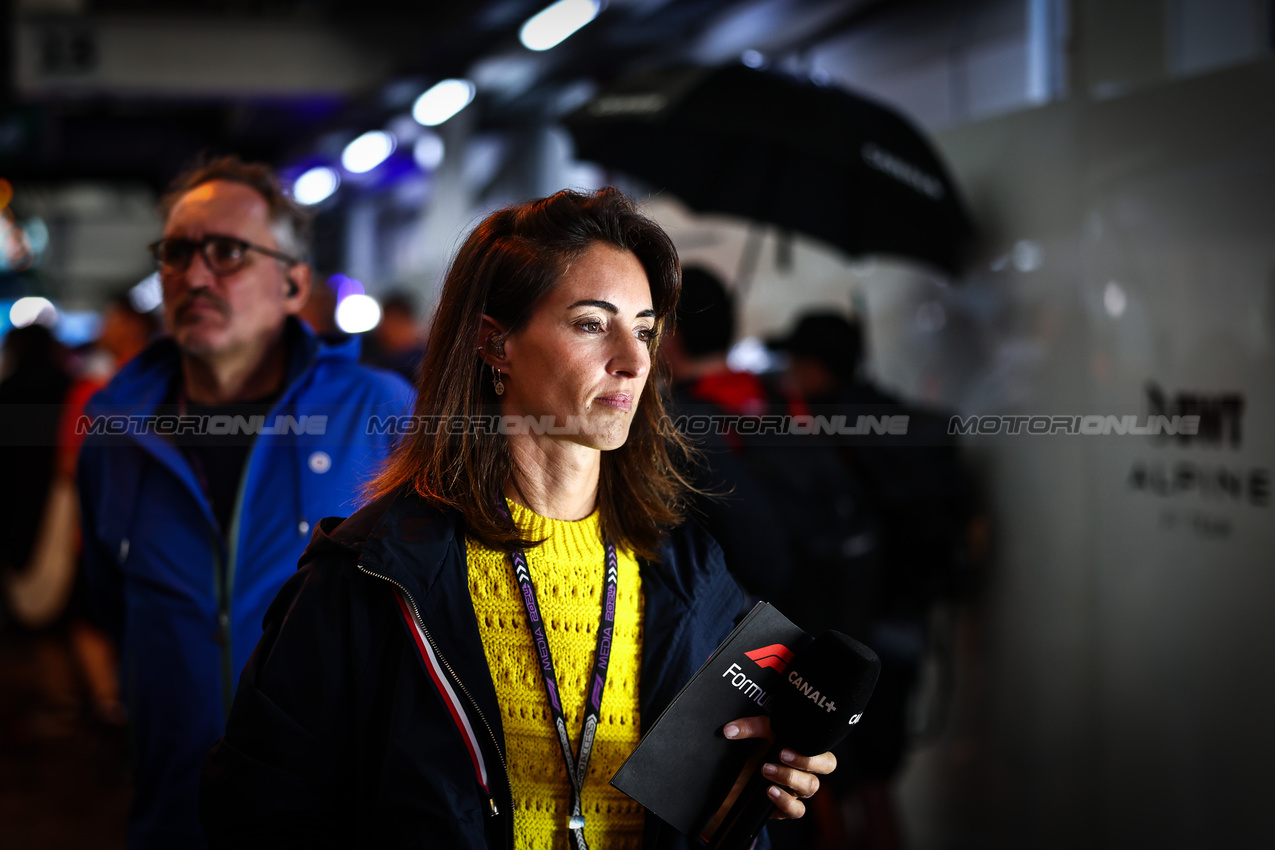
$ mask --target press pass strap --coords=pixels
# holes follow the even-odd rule
[[[579,850],[586,850],[582,796],[589,761],[600,716],[600,711],[606,680],[614,626],[616,596],[618,587],[618,563],[614,545],[607,541],[604,566],[605,578],[594,659],[588,679],[584,716],[578,754],[573,763],[571,742],[567,731],[565,716],[559,696],[559,688],[533,581],[530,575],[524,553],[520,549],[510,554],[530,628],[540,660],[540,670],[568,776],[572,786],[571,814],[568,823],[573,845]]]

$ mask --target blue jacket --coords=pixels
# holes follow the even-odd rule
[[[468,589],[464,535],[455,515],[432,509],[412,494],[379,498],[344,522],[329,518],[320,525],[296,575],[283,588],[267,616],[266,631],[241,680],[226,733],[208,757],[199,810],[213,848],[332,847],[513,848],[512,808],[499,708]],[[732,628],[745,597],[726,571],[720,550],[703,529],[689,523],[667,537],[659,563],[641,565],[645,606],[639,699],[642,718],[656,718]],[[646,848],[699,847],[648,814],[643,838]]]
[[[400,377],[357,364],[358,341],[327,347],[299,322],[290,319],[286,336],[290,358],[284,391],[265,421],[285,433],[258,433],[250,450],[229,530],[224,538],[190,463],[171,439],[144,427],[129,426],[130,434],[111,434],[125,428],[123,416],[152,414],[170,398],[179,374],[179,352],[171,339],[160,340],[127,365],[108,386],[93,397],[86,411],[88,417],[113,416],[85,439],[79,466],[86,576],[105,623],[120,643],[123,698],[129,708],[135,792],[129,825],[129,847],[202,847],[205,843],[197,819],[197,781],[204,758],[223,730],[237,679],[260,635],[262,619],[272,599],[293,571],[314,526],[325,515],[348,512],[360,486],[387,455],[391,438],[368,427],[370,417],[398,415],[411,410],[412,390]]]

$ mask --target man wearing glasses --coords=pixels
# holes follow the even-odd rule
[[[120,642],[123,690],[131,728],[135,794],[129,820],[129,848],[205,846],[197,814],[197,785],[205,754],[222,733],[239,675],[259,637],[265,610],[294,567],[320,517],[351,513],[360,486],[386,456],[391,436],[368,423],[411,412],[411,389],[400,377],[358,365],[358,343],[325,346],[296,317],[310,293],[312,270],[305,261],[308,218],[281,190],[270,168],[227,157],[181,175],[160,205],[165,219],[163,237],[151,246],[161,279],[168,335],[130,362],[87,407],[89,428],[79,466],[86,576],[105,622]]]

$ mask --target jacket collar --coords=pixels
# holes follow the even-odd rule
[[[300,566],[325,555],[356,562],[361,569],[396,584],[410,597],[453,673],[465,682],[465,690],[491,728],[492,739],[477,731],[479,744],[488,757],[489,770],[504,763],[504,737],[501,715],[472,606],[458,603],[468,597],[463,528],[458,513],[431,508],[408,488],[379,497],[347,519],[329,518],[320,522]],[[692,522],[672,532],[664,544],[660,565],[642,563],[645,618],[639,699],[642,718],[650,722],[660,714],[729,629],[741,595],[729,580],[714,593],[703,587],[709,598],[696,601],[697,565],[715,562],[722,576],[720,549]],[[648,815],[646,832],[652,837],[660,829],[658,822]]]
[[[458,514],[434,509],[407,487],[374,500],[344,521],[334,518],[322,520],[300,564],[329,553],[348,562],[353,557],[359,570],[396,585],[420,621],[435,657],[459,685],[468,703],[460,707],[470,719],[486,764],[492,793],[498,794],[503,806],[513,806],[506,796],[508,786],[501,714],[473,607],[461,601],[469,599],[464,539]],[[478,716],[470,714],[470,706],[478,708]]]
[[[420,603],[443,576],[449,554],[457,554],[463,562],[465,558],[463,520],[457,512],[434,508],[423,501],[409,485],[373,500],[347,519],[329,518],[321,523],[301,563],[334,545],[355,557],[360,567],[398,584]],[[693,593],[690,576],[682,571],[668,569],[670,561],[686,561],[706,557],[705,553],[684,551],[703,539],[703,534],[689,540],[678,529],[662,545],[660,564],[642,563],[645,585],[656,580],[661,589],[680,605],[685,607]]]
[[[168,398],[174,382],[180,375],[180,350],[172,337],[164,336],[153,343],[125,366],[93,400],[94,405],[107,405],[139,415],[150,413]],[[284,398],[294,390],[302,376],[319,360],[358,360],[360,342],[357,337],[331,342],[321,341],[306,324],[291,316],[286,321],[284,334],[288,363],[284,383]]]
[[[487,665],[472,606],[454,604],[468,594],[463,523],[458,513],[434,509],[408,487],[375,499],[345,521],[333,517],[322,521],[300,565],[327,552],[341,551],[364,570],[398,585],[416,603],[426,626],[448,656],[463,663]],[[720,550],[693,522],[674,530],[663,543],[660,563],[641,562],[646,611],[641,698],[643,716],[654,719],[716,644],[693,648],[683,638],[692,621],[702,616],[712,620],[702,599],[697,617],[690,617],[697,581],[693,565],[721,559]],[[728,624],[740,602],[732,600],[722,614]],[[490,707],[498,715],[492,688]]]
[[[176,382],[182,373],[180,349],[172,338],[166,336],[157,340],[122,368],[107,386],[93,396],[85,409],[85,415],[153,416],[162,404],[172,399]],[[324,345],[306,325],[294,317],[287,317],[284,333],[288,362],[282,395],[276,405],[288,404],[301,391],[307,372],[322,360],[357,360],[359,340],[355,337],[349,344]],[[211,507],[188,461],[184,459],[178,446],[152,429],[139,433],[132,430],[122,437],[104,436],[107,445],[136,444],[175,475],[197,499],[210,525],[217,527]]]
[[[309,548],[302,559],[302,563],[334,547],[354,556],[360,567],[401,586],[415,601],[422,601],[437,581],[450,551],[463,544],[458,513],[436,510],[422,501],[408,486],[382,496],[367,504],[347,519],[331,518],[322,521]]]

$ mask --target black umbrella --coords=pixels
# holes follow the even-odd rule
[[[810,235],[853,255],[877,253],[902,255],[926,261],[954,274],[959,272],[973,229],[955,187],[931,146],[907,120],[888,108],[841,89],[782,74],[735,65],[720,68],[680,67],[633,76],[616,82],[566,118],[580,157],[626,172],[671,192],[697,211],[733,214]]]

